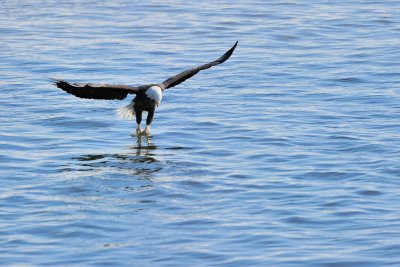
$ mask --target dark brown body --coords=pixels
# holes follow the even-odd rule
[[[150,125],[151,124],[154,117],[155,110],[156,106],[156,102],[148,97],[146,96],[145,92],[139,92],[141,93],[137,93],[137,94],[133,101],[134,103],[134,108],[136,115],[136,120],[137,124],[140,124],[142,120],[142,115],[143,111],[147,111],[148,113],[146,121],[146,125]]]

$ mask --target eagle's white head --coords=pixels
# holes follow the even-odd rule
[[[156,102],[156,106],[158,107],[162,99],[162,89],[158,86],[152,86],[146,90],[146,96],[155,101]]]

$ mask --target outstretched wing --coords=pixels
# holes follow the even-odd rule
[[[207,69],[211,67],[222,63],[229,59],[236,47],[238,43],[239,42],[236,42],[231,49],[230,49],[223,55],[218,59],[209,63],[193,68],[187,70],[166,80],[161,84],[164,88],[165,89],[173,87],[181,83],[190,78],[199,72],[199,71]]]
[[[69,93],[81,98],[111,100],[116,99],[121,100],[126,98],[128,94],[136,94],[141,87],[136,87],[124,85],[95,84],[89,83],[72,83],[62,80],[54,80],[54,84],[59,88]]]

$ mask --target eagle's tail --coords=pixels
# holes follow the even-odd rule
[[[123,118],[124,119],[135,119],[134,102],[133,100],[131,103],[123,107],[119,108],[118,113],[119,117]]]

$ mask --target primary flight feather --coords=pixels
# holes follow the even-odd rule
[[[136,131],[138,135],[144,133],[148,135],[150,134],[150,125],[152,122],[154,116],[155,108],[158,107],[161,101],[164,90],[175,86],[181,83],[195,75],[202,70],[207,69],[222,63],[229,59],[236,47],[238,43],[237,41],[226,53],[216,60],[200,66],[189,69],[169,78],[161,83],[148,84],[136,87],[134,86],[106,84],[82,83],[72,83],[62,80],[55,80],[54,83],[57,87],[75,96],[88,99],[119,100],[123,100],[130,94],[135,94],[136,96],[130,104],[120,110],[120,115],[127,117],[136,117],[137,127]],[[146,123],[146,127],[142,133],[141,129],[140,124],[141,124],[143,111],[148,112]]]

